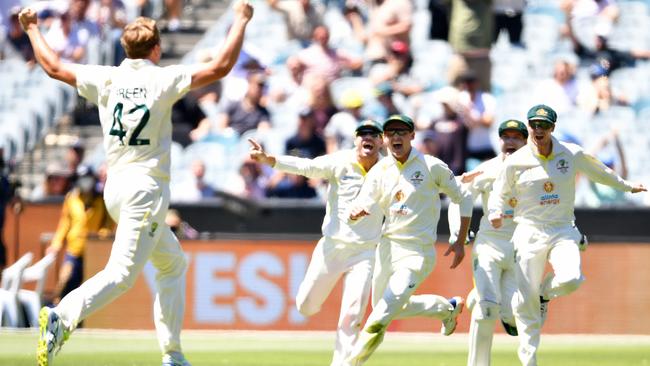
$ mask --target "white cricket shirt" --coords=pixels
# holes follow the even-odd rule
[[[189,91],[192,77],[190,67],[181,65],[160,67],[145,59],[130,59],[126,58],[118,67],[91,65],[75,65],[78,94],[98,106],[100,120],[104,137],[103,143],[107,154],[109,173],[128,168],[135,173],[170,179],[171,110],[174,103]]]
[[[307,159],[288,156],[282,156],[276,157],[275,168],[284,172],[301,175],[311,178],[328,179],[326,212],[322,227],[323,236],[331,238],[341,242],[355,244],[378,243],[381,231],[383,215],[376,204],[371,204],[369,208],[370,216],[357,224],[350,224],[348,219],[352,201],[356,198],[366,178],[366,170],[357,162],[355,150],[344,150],[312,159]]]
[[[570,224],[575,220],[574,211],[576,176],[578,172],[583,173],[593,181],[610,186],[623,191],[631,191],[632,185],[621,178],[614,172],[594,157],[586,153],[578,145],[561,142],[552,137],[552,152],[547,158],[536,154],[530,142],[511,155],[505,160],[503,168],[494,184],[494,190],[489,200],[488,206],[491,218],[506,211],[509,206],[508,201],[512,196],[517,197],[514,222],[532,225],[561,225]]]
[[[518,203],[516,198],[512,196],[508,197],[504,211],[502,228],[497,229],[493,228],[488,218],[488,200],[493,188],[493,185],[504,164],[503,155],[500,155],[482,163],[473,170],[484,172],[473,179],[473,181],[462,185],[463,190],[468,191],[474,202],[480,195],[483,212],[483,215],[480,221],[479,232],[482,236],[487,236],[492,238],[510,240],[516,226],[513,220],[514,214],[514,209]],[[458,209],[458,205],[452,202],[449,206],[449,214],[450,232],[453,233],[459,231]]]
[[[436,241],[438,223],[441,205],[439,195],[444,192],[452,201],[460,204],[461,216],[470,217],[472,212],[472,201],[469,194],[463,193],[452,172],[444,162],[432,156],[423,154],[413,148],[406,162],[403,164],[391,156],[386,157],[379,161],[369,172],[356,204],[361,207],[368,207],[376,201],[386,217],[383,234],[388,240],[405,245],[431,245]],[[361,222],[370,218],[373,214],[355,221]]]

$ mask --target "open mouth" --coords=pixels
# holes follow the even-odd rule
[[[542,134],[536,134],[535,133],[534,138],[537,142],[541,142],[544,138],[544,135]]]
[[[375,148],[374,144],[366,142],[362,144],[362,148],[365,150],[371,150]]]
[[[392,148],[396,150],[398,150],[402,148],[403,144],[400,142],[395,142],[391,144]]]
[[[505,151],[506,155],[509,155],[515,152],[517,149],[513,147],[509,148],[506,148]]]

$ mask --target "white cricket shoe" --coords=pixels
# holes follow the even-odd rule
[[[540,295],[540,307],[541,321],[541,325],[543,326],[547,318],[549,302],[551,300],[546,300],[542,297]]]
[[[181,353],[176,353],[172,354],[164,354],[162,362],[162,366],[191,366],[191,365],[185,358]]]
[[[456,296],[449,299],[455,301],[455,307],[451,312],[448,318],[442,320],[441,334],[447,336],[451,335],[455,331],[457,324],[457,316],[461,313],[464,306],[464,300],[461,296]]]
[[[53,357],[58,353],[62,346],[69,336],[69,331],[66,330],[60,318],[52,308],[44,307],[39,311],[39,338],[37,348],[37,358],[38,366],[52,366]]]

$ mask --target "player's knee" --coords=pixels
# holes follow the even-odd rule
[[[116,279],[116,284],[117,288],[124,292],[128,290],[133,287],[137,279],[137,273],[132,273],[132,270],[131,272],[123,274],[119,274]]]
[[[584,281],[584,277],[580,276],[577,276],[563,280],[560,282],[562,287],[564,288],[564,292],[567,294],[571,293],[577,290],[581,285]]]
[[[495,321],[500,315],[500,305],[492,302],[486,301],[481,301],[475,305],[473,310],[472,315],[476,320],[481,321]]]

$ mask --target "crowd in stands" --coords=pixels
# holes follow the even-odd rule
[[[310,158],[352,147],[353,130],[365,118],[380,120],[399,112],[415,117],[418,149],[441,158],[458,175],[495,155],[496,127],[503,119],[524,119],[526,108],[543,101],[559,112],[557,137],[583,146],[613,168],[637,180],[649,177],[642,167],[650,167],[650,157],[631,163],[624,158],[634,153],[635,141],[650,147],[649,133],[637,129],[650,115],[650,1],[562,0],[536,1],[510,0],[268,0],[255,3],[256,13],[237,64],[229,76],[220,82],[190,93],[175,105],[173,115],[172,202],[195,202],[213,197],[220,191],[250,199],[279,198],[321,198],[325,182],[275,172],[247,158],[247,138],[254,137],[272,153]],[[61,56],[72,62],[87,62],[92,38],[111,41],[110,57],[99,60],[106,64],[118,64],[124,56],[118,41],[121,27],[138,15],[151,15],[159,2],[143,0],[61,0],[36,3],[49,42]],[[14,54],[33,64],[33,54],[15,18],[15,11],[9,6],[3,24],[4,32],[3,55]],[[228,13],[209,31],[183,62],[208,61],[228,29]],[[597,206],[615,201],[594,184],[581,184],[578,194],[579,204]],[[167,30],[177,31],[183,0],[164,1]],[[55,181],[63,169],[53,166],[46,179]]]

